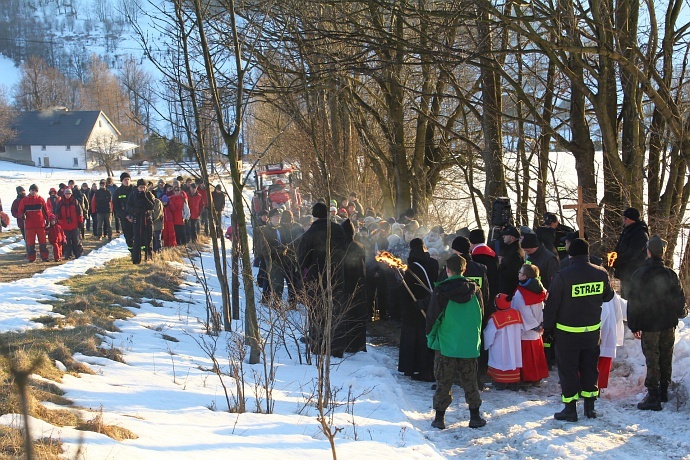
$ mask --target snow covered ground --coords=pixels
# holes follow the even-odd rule
[[[331,459],[330,446],[320,432],[313,406],[308,403],[316,378],[316,367],[299,363],[292,340],[278,348],[274,415],[257,414],[254,389],[247,387],[247,414],[229,414],[218,376],[205,370],[213,366],[198,343],[204,336],[199,318],[205,319],[205,295],[190,271],[176,302],[165,302],[159,307],[145,301],[130,320],[117,322],[121,332],[108,334],[106,342],[123,350],[126,364],[80,355],[75,358],[91,367],[95,375],[66,376],[60,386],[77,406],[97,411],[102,407],[105,423],[131,429],[139,438],[118,442],[103,435],[33,421],[33,436],[50,436],[63,440],[70,458],[82,442],[84,459],[208,458],[220,454],[242,459]],[[343,429],[336,437],[337,456],[344,459],[435,458],[588,458],[621,459],[656,458],[690,458],[688,393],[690,389],[690,330],[687,319],[680,323],[674,361],[674,381],[681,382],[662,412],[639,412],[634,405],[643,397],[644,361],[639,344],[629,332],[616,360],[609,386],[596,406],[601,417],[594,420],[582,419],[576,424],[555,421],[552,414],[562,408],[556,372],[540,387],[518,392],[489,390],[482,392],[482,411],[489,424],[475,431],[466,427],[469,414],[460,388],[454,387],[455,400],[446,416],[448,428],[442,432],[431,428],[433,392],[429,383],[415,382],[397,374],[397,350],[368,344],[368,352],[333,360],[332,382],[344,402],[348,389],[358,398],[349,414],[343,405],[336,411],[335,424]],[[119,239],[88,255],[19,282],[0,284],[0,331],[40,327],[30,319],[46,312],[47,307],[36,302],[66,289],[55,284],[69,273],[79,274],[110,259],[127,255],[123,240]],[[12,171],[0,172],[0,195],[7,210],[17,184],[38,183],[42,190],[70,178],[91,183],[97,174],[67,171],[37,174],[35,168],[12,167]],[[207,254],[202,258],[214,297],[219,290],[213,276],[213,262]],[[248,382],[263,373],[263,365],[244,365]],[[0,423],[17,426],[20,420],[17,415],[3,415]],[[224,357],[226,333],[221,334],[219,357]],[[233,321],[233,330],[242,330],[243,320]],[[17,243],[0,236],[0,245]],[[225,376],[225,384],[233,389],[234,381]],[[180,341],[164,340],[165,335]]]

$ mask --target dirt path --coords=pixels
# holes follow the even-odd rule
[[[50,262],[42,262],[39,257],[35,263],[29,263],[26,259],[26,250],[25,245],[18,230],[14,230],[0,233],[0,263],[5,269],[0,271],[0,283],[11,282],[19,279],[30,278],[35,274],[43,272],[47,268],[58,265],[62,265],[66,261],[60,262],[54,262],[52,258],[52,247],[48,245],[50,256]],[[84,256],[104,245],[109,240],[95,240],[92,234],[87,231],[83,242],[84,252]]]

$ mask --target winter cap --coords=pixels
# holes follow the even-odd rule
[[[328,214],[328,209],[325,204],[326,203],[320,203],[318,202],[313,205],[312,211],[312,215],[317,219],[322,218],[326,218]]]
[[[583,239],[579,238],[575,238],[570,244],[568,251],[568,254],[573,257],[578,256],[585,255],[589,255],[589,244]]]
[[[271,209],[268,214],[268,217],[271,218],[275,216],[280,216],[280,212],[279,210],[274,208],[275,209]]]
[[[160,179],[159,179],[157,183],[160,184],[165,184],[165,182],[162,178]]]
[[[465,237],[465,238],[469,237],[470,232],[468,227],[464,227],[460,229],[459,229],[456,231],[456,235]]]
[[[338,215],[343,217],[347,217],[348,213],[347,209],[343,208],[339,208],[337,212]]]
[[[145,180],[143,179],[138,179],[137,182],[137,187],[140,186],[145,186],[147,185]]]
[[[507,235],[512,236],[516,238],[519,238],[521,234],[520,235],[520,231],[515,227],[510,225],[505,227],[503,231],[501,232],[501,236],[505,236]]]
[[[81,186],[83,187],[87,186],[85,187],[89,187],[88,183],[84,182]]]
[[[524,249],[537,248],[540,246],[540,242],[536,234],[532,233],[528,233],[523,235],[524,237],[521,243],[521,247]]]
[[[17,186],[16,189],[16,191],[18,194],[25,191],[25,189],[21,186]]]
[[[444,234],[445,232],[442,226],[439,225],[431,228],[430,231],[431,232],[439,234]]]
[[[122,181],[126,178],[131,178],[130,174],[127,172],[122,172],[120,176],[120,181]]]
[[[72,189],[68,188],[65,188],[64,193],[63,191],[64,195],[71,195],[72,193]]]
[[[544,215],[544,225],[549,225],[554,223],[558,221],[556,214],[549,212],[545,212]]]
[[[486,239],[484,231],[481,229],[475,229],[471,231],[468,238],[471,244],[480,244],[485,243]]]
[[[447,268],[455,274],[459,274],[463,273],[466,267],[466,261],[463,257],[456,254],[453,254],[447,259],[446,264]]]
[[[49,189],[49,194],[53,193],[57,193],[57,191],[54,187]]]
[[[196,188],[197,186],[197,184],[195,183],[191,183],[190,186],[190,188]]]
[[[623,212],[623,216],[631,220],[635,221],[639,221],[640,217],[640,211],[637,209],[633,207],[629,207]]]
[[[162,195],[161,200],[161,201],[164,205],[169,203],[169,199],[167,195]]]
[[[530,234],[537,234],[528,226],[522,226],[519,228],[521,235]]]
[[[652,256],[659,258],[663,257],[667,246],[667,242],[658,235],[653,235],[647,243],[647,248]]]
[[[568,232],[565,237],[561,238],[564,243],[565,241],[572,242],[574,239],[579,238],[579,232],[575,231],[573,232]],[[587,240],[586,234],[584,239]]]
[[[495,300],[495,304],[497,309],[500,310],[506,310],[510,308],[511,306],[511,301],[512,300],[508,299],[508,295],[503,293],[500,293],[496,295]]]
[[[470,241],[466,237],[462,236],[457,236],[453,241],[451,245],[452,249],[462,254],[469,254],[470,250]]]
[[[99,183],[100,184],[104,185],[106,184],[106,180],[105,179],[101,179]]]
[[[337,208],[335,206],[331,206],[329,209],[330,212],[337,212]]]
[[[346,219],[340,224],[343,229],[348,240],[350,242],[353,238],[355,233],[355,229],[354,225],[351,221],[350,219]]]
[[[410,249],[422,249],[424,246],[423,240],[419,238],[415,238],[411,240],[409,244]]]
[[[371,216],[368,216],[364,218],[364,222],[367,226],[376,222],[376,220],[375,218]]]
[[[30,192],[31,191],[33,190],[38,191],[38,186],[36,184],[32,184],[29,188]]]

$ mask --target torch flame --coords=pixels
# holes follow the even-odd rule
[[[408,267],[401,259],[396,257],[389,252],[385,251],[380,251],[375,257],[375,261],[385,263],[391,267],[396,268],[403,271],[406,271]]]
[[[607,253],[607,261],[608,267],[612,267],[615,262],[617,258],[617,252],[609,252],[611,253]]]

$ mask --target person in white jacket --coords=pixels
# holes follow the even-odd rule
[[[542,337],[543,329],[543,314],[544,302],[547,293],[539,279],[539,268],[532,264],[524,264],[518,272],[519,283],[511,302],[512,307],[521,313],[523,319],[521,340],[522,360],[523,364],[521,372],[521,378],[523,382],[538,386],[541,380],[549,376],[548,367],[545,355]]]
[[[503,390],[507,388],[516,389],[520,379],[520,369],[522,366],[521,335],[522,318],[519,311],[513,310],[506,294],[498,294],[495,299],[496,310],[490,317],[484,331],[484,346],[489,352],[487,375],[492,377],[494,389]]]
[[[598,362],[599,377],[598,378],[598,387],[600,390],[608,387],[608,382],[611,369],[612,360],[616,355],[616,347],[623,345],[624,334],[623,313],[623,308],[628,301],[619,297],[615,292],[613,297],[609,302],[604,302],[602,306],[601,323],[601,333],[600,356]]]

